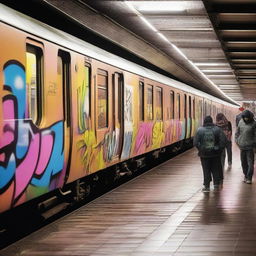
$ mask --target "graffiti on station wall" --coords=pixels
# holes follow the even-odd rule
[[[65,176],[63,169],[64,164],[63,147],[63,121],[60,121],[45,129],[39,129],[27,118],[25,75],[24,67],[18,61],[11,61],[5,64],[3,72],[4,76],[4,82],[3,89],[4,95],[2,100],[3,118],[3,122],[0,141],[0,211],[6,210],[12,207],[63,185]]]

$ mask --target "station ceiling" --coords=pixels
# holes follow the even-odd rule
[[[170,46],[175,45],[181,53],[199,69],[211,81],[227,95],[236,101],[249,100],[254,100],[256,97],[256,0],[185,0],[175,1],[171,0],[167,1],[92,1],[82,0],[82,1],[141,37],[152,45],[168,55],[173,56],[170,50]]]
[[[220,88],[234,98],[240,94],[243,99],[248,100],[256,100],[256,0],[204,0],[204,3],[209,16],[229,62],[234,72],[238,85],[232,84],[224,86],[220,85]]]
[[[138,0],[133,1],[101,0],[29,0],[35,4],[43,3],[50,10],[54,9],[76,23],[105,39],[129,52],[166,72],[175,78],[194,87],[230,102],[254,100],[256,96],[256,0],[171,0],[167,1],[159,0],[142,1]],[[67,32],[72,32],[72,26],[64,24],[61,29],[67,28]],[[20,4],[19,9],[23,9],[27,13],[34,15],[35,9],[30,12]],[[44,21],[53,20],[50,14],[47,19],[47,8]],[[9,5],[12,0],[2,0]],[[15,0],[11,7],[19,5]]]

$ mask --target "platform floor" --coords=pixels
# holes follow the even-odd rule
[[[87,205],[77,210],[73,213],[55,222],[0,252],[1,256],[25,255],[30,256],[65,256],[172,256],[256,256],[256,181],[251,185],[242,182],[243,177],[240,165],[239,150],[234,146],[234,157],[232,169],[225,169],[225,177],[223,189],[218,192],[202,193],[202,173],[199,159],[194,148],[152,170],[104,195]]]

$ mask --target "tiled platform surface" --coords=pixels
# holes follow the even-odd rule
[[[201,192],[202,180],[202,173],[199,159],[194,149],[187,152],[169,161],[128,183],[110,192],[71,214],[33,234],[0,252],[0,256],[24,255],[29,256],[107,256],[229,256],[256,256],[256,181],[251,185],[243,183],[238,149],[234,147],[234,159],[232,169],[225,169],[225,179],[223,189],[218,192],[211,191],[208,195]]]

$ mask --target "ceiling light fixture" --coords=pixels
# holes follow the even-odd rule
[[[169,43],[171,42],[161,33],[159,31],[157,34],[164,40],[168,42]]]
[[[188,3],[181,1],[125,1],[132,5],[133,5],[134,8],[140,12],[178,12],[185,11],[186,9],[186,4]]]
[[[131,2],[132,1],[124,1],[124,2],[132,11],[138,15],[141,15],[133,5]]]
[[[210,72],[214,73],[217,72],[215,73],[222,72],[233,72],[233,70],[231,69],[212,69],[210,70],[200,70],[203,72]]]
[[[187,57],[177,46],[172,43],[161,33],[145,18],[144,18],[142,13],[139,12],[148,11],[152,11],[156,12],[167,11],[183,11],[187,9],[183,6],[184,2],[176,1],[151,1],[124,1],[124,2],[145,24],[155,32],[164,40],[168,42],[173,48],[176,52],[177,52],[184,58],[197,70],[223,95],[229,99],[235,104],[237,104],[236,102],[227,95],[214,83],[197,67],[204,64],[205,64],[209,66],[214,66],[214,65],[218,66],[222,64],[219,63],[196,63],[199,65],[197,65],[187,58]]]
[[[186,59],[188,60],[187,56],[175,45],[171,43],[172,47],[181,55]],[[192,61],[191,63],[193,64]]]
[[[203,63],[194,63],[195,65],[200,66],[221,66],[225,65],[229,66],[229,63],[225,62],[221,62],[211,63],[207,63],[201,62]]]
[[[149,22],[142,16],[140,14],[139,18],[150,28],[155,32],[158,32],[158,30]]]

